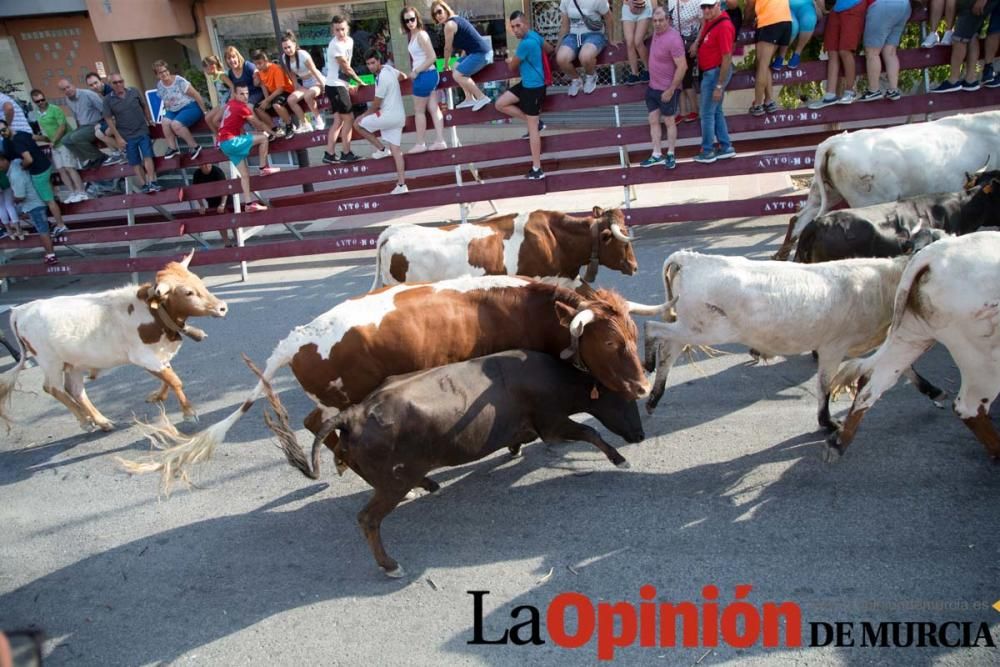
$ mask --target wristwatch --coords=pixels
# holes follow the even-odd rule
[[[724,88],[721,84],[717,84],[715,87],[715,88],[720,90],[724,90]]]

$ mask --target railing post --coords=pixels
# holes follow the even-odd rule
[[[619,149],[620,166],[623,170],[629,167],[628,152],[627,145],[621,144],[621,116],[619,104],[614,104],[613,109],[614,125],[619,143],[618,149]],[[632,187],[627,184],[623,186],[623,205],[627,211],[630,207],[632,197],[630,191]],[[617,84],[616,69],[613,63],[610,67],[611,85],[613,89]],[[612,97],[617,99],[617,92],[613,90]]]
[[[232,194],[233,199],[234,215],[239,216],[242,211],[242,201],[241,197],[242,189],[240,192]],[[236,239],[236,248],[242,248],[246,245],[242,227],[237,226],[234,231]],[[248,278],[247,264],[245,260],[240,260],[240,267],[241,281],[246,282]],[[240,179],[240,173],[232,162],[229,162],[230,179]]]
[[[461,163],[454,165],[454,170],[456,183],[456,187],[461,188],[463,184],[462,171],[462,166]],[[447,107],[449,111],[454,111],[454,99],[453,95],[454,87],[448,87],[446,90]],[[452,145],[453,149],[461,146],[458,136],[456,127],[453,123],[450,127]],[[461,223],[468,223],[468,207],[466,203],[460,201],[459,205],[460,209],[460,217]]]
[[[131,228],[135,226],[135,214],[134,209],[130,204],[127,209],[127,226]],[[135,259],[138,254],[138,242],[133,240],[129,242],[129,255],[130,259]],[[124,179],[125,187],[125,192],[126,196],[133,193],[132,177],[127,177]],[[131,272],[131,279],[133,283],[138,283],[139,279],[138,272]]]

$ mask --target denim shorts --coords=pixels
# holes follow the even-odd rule
[[[648,112],[659,110],[662,117],[675,117],[679,109],[680,91],[676,89],[673,96],[669,102],[665,102],[661,99],[664,91],[656,90],[651,87],[647,89],[645,96],[645,104]]]
[[[575,57],[579,55],[580,50],[584,44],[592,44],[597,50],[599,54],[607,44],[607,39],[604,32],[588,32],[579,35],[571,34],[567,34],[560,43],[560,47],[566,47],[572,49]]]
[[[971,7],[964,9],[959,9],[956,16],[953,40],[963,42],[969,42],[974,37],[978,35],[986,21],[990,19],[990,32],[998,31],[993,24],[1000,22],[1000,18],[993,18],[992,16],[1000,3],[1000,0],[987,0],[982,14],[978,16],[972,14]]]
[[[486,66],[492,63],[493,59],[493,51],[486,53],[479,52],[467,54],[460,59],[455,69],[465,76],[469,77],[480,71]]]
[[[200,108],[196,103],[193,102],[186,105],[177,111],[164,111],[164,117],[172,121],[176,120],[186,127],[190,128],[198,122],[203,119],[204,114]]]
[[[50,227],[47,215],[48,210],[46,206],[40,206],[42,207],[37,207],[28,212],[28,214],[37,233],[41,235],[48,235],[50,231]]]
[[[885,46],[898,46],[904,29],[911,12],[910,3],[906,0],[877,0],[867,8],[863,38],[863,47],[868,48],[881,48]]]
[[[413,82],[412,91],[413,96],[417,97],[426,98],[430,96],[433,91],[437,88],[439,81],[439,73],[434,69],[430,69],[424,71],[417,75]]]
[[[126,140],[126,157],[129,165],[134,166],[138,165],[146,158],[153,158],[154,156],[152,143],[149,135],[143,135]]]

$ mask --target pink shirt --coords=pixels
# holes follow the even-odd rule
[[[679,32],[671,26],[662,35],[654,32],[649,52],[650,87],[655,90],[664,91],[669,88],[676,71],[675,58],[683,58],[685,54],[683,41]]]

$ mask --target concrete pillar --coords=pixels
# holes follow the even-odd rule
[[[508,18],[515,10],[520,10],[524,12],[530,21],[531,17],[531,13],[528,0],[504,0],[503,5],[503,20],[504,18],[507,37],[508,56],[513,55],[516,51],[519,41],[510,30]]]
[[[126,82],[126,86],[134,86],[142,92],[145,88],[139,63],[136,54],[133,42],[112,42],[111,46],[118,66],[118,70],[123,76]]]
[[[387,22],[391,37],[390,41],[392,50],[392,57],[397,69],[405,73],[410,72],[410,61],[406,36],[402,32],[399,27],[399,16],[404,6],[411,4],[420,8],[423,3],[409,2],[402,0],[386,0]]]
[[[209,32],[204,3],[199,2],[194,4],[194,14],[196,34],[196,44],[198,52],[199,60],[213,54],[212,44],[209,36]],[[208,90],[211,106],[218,106],[219,102],[218,95],[214,85],[208,85]]]

